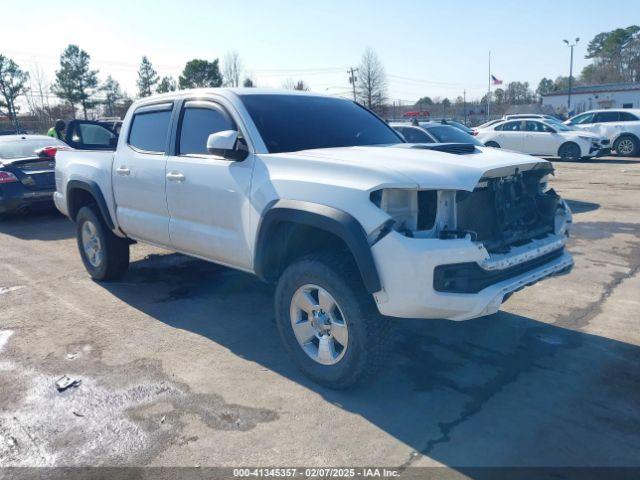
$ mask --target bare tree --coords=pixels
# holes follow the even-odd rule
[[[358,71],[358,79],[357,92],[359,101],[371,109],[379,111],[386,98],[387,92],[387,82],[385,70],[377,55],[373,49],[367,48],[364,53]]]
[[[51,112],[51,105],[49,99],[51,86],[43,70],[36,64],[31,70],[29,76],[29,88],[26,95],[27,103],[30,113],[41,122],[50,123],[52,119]]]
[[[0,54],[0,113],[3,113],[11,118],[17,133],[19,127],[18,123],[17,114],[19,108],[16,104],[16,100],[20,95],[24,95],[28,87],[28,73],[24,71],[12,60]]]
[[[223,64],[223,77],[225,86],[234,87],[240,87],[243,68],[243,64],[237,51],[231,51],[226,54]]]
[[[309,87],[304,80],[300,80],[296,81],[290,78],[287,79],[282,82],[282,88],[290,90],[307,91],[309,90]]]

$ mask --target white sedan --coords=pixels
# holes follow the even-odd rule
[[[517,120],[507,120],[475,130],[476,136],[481,142],[490,147],[503,148],[534,155],[551,156],[574,160],[602,155],[608,151],[608,142],[601,137],[592,133],[574,129],[559,122],[542,119],[521,119]]]

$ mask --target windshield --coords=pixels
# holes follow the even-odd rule
[[[265,94],[249,94],[240,96],[248,112],[256,126],[269,152],[276,153],[299,151],[308,149],[405,143],[403,139],[383,121],[356,103],[342,99],[299,95]]]
[[[35,156],[35,151],[48,146],[62,146],[66,144],[55,138],[41,138],[37,139],[21,139],[13,141],[0,141],[0,159],[15,159]]]
[[[459,129],[451,126],[443,125],[439,126],[435,126],[425,129],[440,142],[443,143],[461,143],[472,144],[478,146],[483,146],[483,144],[474,137]]]
[[[559,131],[569,131],[578,130],[574,127],[572,127],[565,124],[557,120],[555,120],[545,119],[546,122],[555,129]]]

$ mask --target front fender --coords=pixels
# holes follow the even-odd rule
[[[317,228],[328,232],[342,239],[349,249],[354,258],[366,289],[370,294],[380,291],[382,287],[365,231],[359,222],[352,216],[346,212],[329,206],[298,200],[276,200],[267,206],[261,217],[255,248],[254,270],[257,275],[264,279],[269,275],[266,270],[267,260],[266,255],[270,235],[279,223],[284,222],[296,223]]]

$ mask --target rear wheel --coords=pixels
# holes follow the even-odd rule
[[[491,141],[487,142],[486,142],[485,146],[495,148],[500,148],[500,146],[497,142]]]
[[[303,373],[316,382],[329,388],[344,389],[364,381],[375,373],[386,360],[389,321],[377,312],[371,295],[365,291],[359,274],[353,262],[328,254],[318,254],[304,257],[287,267],[280,277],[276,291],[276,319],[281,338],[294,362]]]
[[[619,156],[634,156],[638,151],[640,147],[640,142],[635,138],[629,135],[623,135],[615,141],[613,148]]]
[[[567,142],[559,147],[558,155],[561,159],[566,160],[579,160],[581,157],[581,151],[579,146],[575,143],[571,142]]]
[[[93,280],[110,280],[120,278],[127,270],[129,263],[129,244],[127,240],[116,236],[109,230],[97,208],[93,205],[81,208],[76,218],[77,234],[77,241],[83,263]]]

